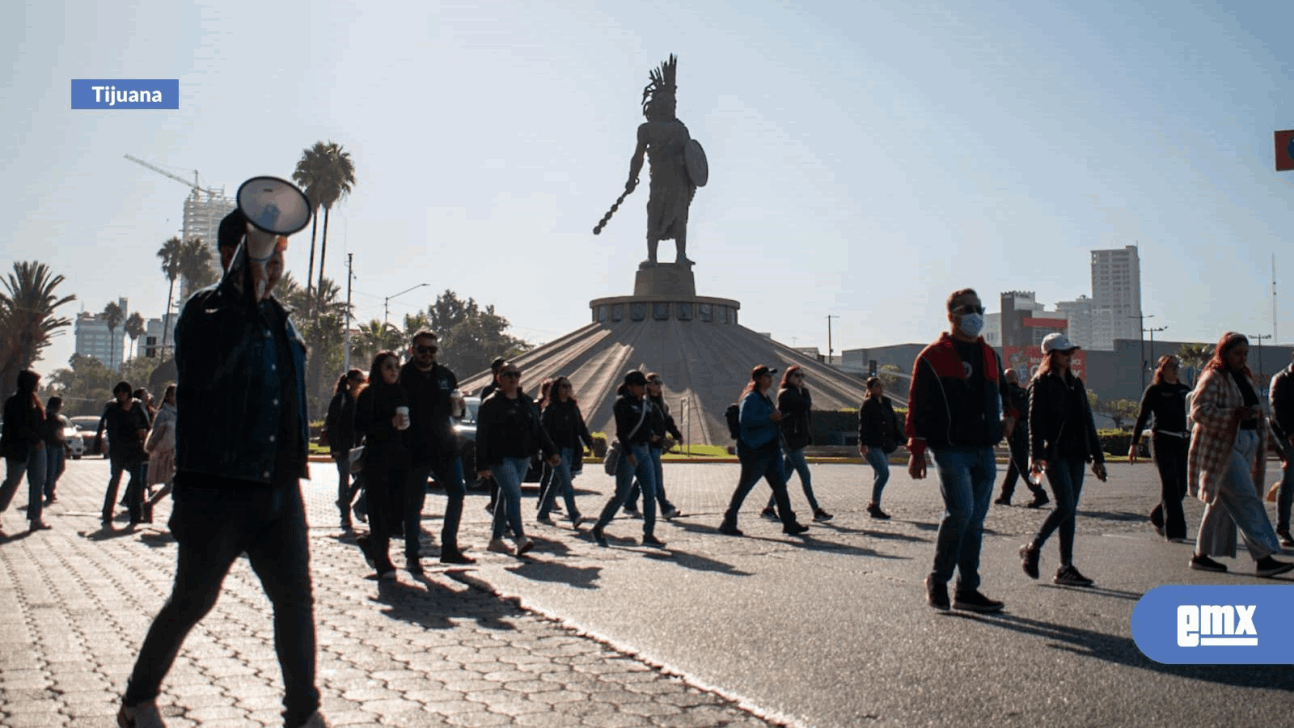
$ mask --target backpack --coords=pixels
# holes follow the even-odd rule
[[[740,420],[740,405],[736,403],[728,405],[724,413],[730,436],[735,440],[740,440],[741,433]]]

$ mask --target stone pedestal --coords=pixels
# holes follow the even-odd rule
[[[689,298],[696,296],[695,280],[690,264],[660,263],[655,265],[645,262],[640,265],[635,277],[634,296],[661,296]]]

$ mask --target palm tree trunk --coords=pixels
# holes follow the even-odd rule
[[[319,264],[319,283],[316,290],[322,292],[324,273],[326,250],[330,211],[330,206],[324,206],[324,223],[320,249]],[[320,305],[323,303],[321,299]]]
[[[309,297],[312,285],[315,250],[317,226],[318,222],[317,207],[312,218],[311,228],[312,227],[308,274],[307,275],[307,297]]]
[[[171,278],[168,290],[168,298],[166,310],[166,314],[164,320],[163,338],[160,352],[158,357],[160,362],[165,360],[165,355],[168,337],[169,325],[169,321],[172,304],[172,298],[175,278]]]

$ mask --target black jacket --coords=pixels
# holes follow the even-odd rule
[[[376,385],[371,384],[360,392],[356,400],[355,411],[355,437],[364,439],[366,464],[374,458],[383,458],[396,467],[408,465],[409,453],[404,441],[403,433],[394,426],[393,421],[397,407],[408,406],[408,398],[403,388],[399,384],[391,385],[380,383]]]
[[[886,453],[894,452],[905,439],[904,431],[888,397],[866,397],[859,410],[859,424],[858,429],[859,443],[870,448],[879,447]]]
[[[1079,456],[1086,460],[1102,464],[1104,460],[1086,392],[1082,379],[1072,375],[1067,382],[1055,373],[1033,378],[1029,386],[1030,459],[1052,461],[1058,456]]]
[[[458,436],[453,428],[451,400],[450,394],[459,387],[456,376],[450,369],[438,363],[426,372],[419,370],[413,362],[407,362],[401,370],[400,381],[408,396],[412,425],[405,434],[411,453],[413,462],[422,463],[451,459],[457,455],[459,450]]]
[[[619,396],[612,407],[616,426],[616,436],[622,447],[627,450],[630,444],[648,444],[655,434],[651,426],[651,405],[647,398],[640,400],[626,392]]]
[[[652,448],[663,449],[663,439],[667,434],[673,435],[675,439],[681,442],[683,437],[669,411],[668,406],[665,402],[663,397],[653,397],[649,394],[644,398],[652,404],[652,410],[648,415],[654,437],[660,438],[651,443]]]
[[[777,408],[784,418],[777,423],[789,450],[799,450],[811,444],[810,421],[812,402],[808,388],[787,387],[780,390],[777,397]]]
[[[507,398],[501,390],[497,390],[481,403],[478,413],[476,444],[476,467],[478,471],[489,470],[494,465],[502,462],[505,457],[530,457],[540,449],[547,458],[557,452],[551,439],[541,426],[539,413],[532,399],[520,391],[514,399]]]
[[[20,391],[5,401],[3,408],[3,430],[0,436],[0,454],[9,459],[24,460],[28,458],[30,450],[42,441],[42,432],[43,420],[39,406],[31,392]]]
[[[139,399],[132,399],[130,411],[126,411],[116,399],[108,403],[100,419],[96,434],[97,438],[106,428],[108,435],[108,446],[111,457],[115,459],[132,460],[142,460],[144,456],[144,440],[139,434],[140,430],[148,430],[152,424],[145,406]]]
[[[330,402],[325,422],[325,430],[331,454],[345,453],[355,445],[355,401],[347,389],[335,394]]]
[[[592,438],[577,404],[569,399],[566,404],[554,399],[543,411],[541,419],[543,427],[557,449],[568,448],[576,449],[583,445],[592,448]]]
[[[1280,438],[1288,443],[1288,438],[1294,435],[1294,380],[1294,364],[1278,372],[1271,380],[1269,396],[1272,428]]]

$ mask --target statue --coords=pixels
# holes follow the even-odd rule
[[[649,74],[650,84],[644,88],[642,106],[647,121],[638,127],[637,145],[631,160],[629,176],[623,193],[594,230],[597,235],[626,196],[634,191],[638,183],[645,154],[650,164],[650,194],[647,204],[647,222],[648,266],[656,266],[658,243],[664,239],[674,239],[676,244],[676,264],[689,266],[694,263],[686,257],[687,224],[689,208],[697,187],[704,186],[708,179],[708,165],[702,146],[690,137],[685,125],[676,118],[676,56],[672,56]]]

